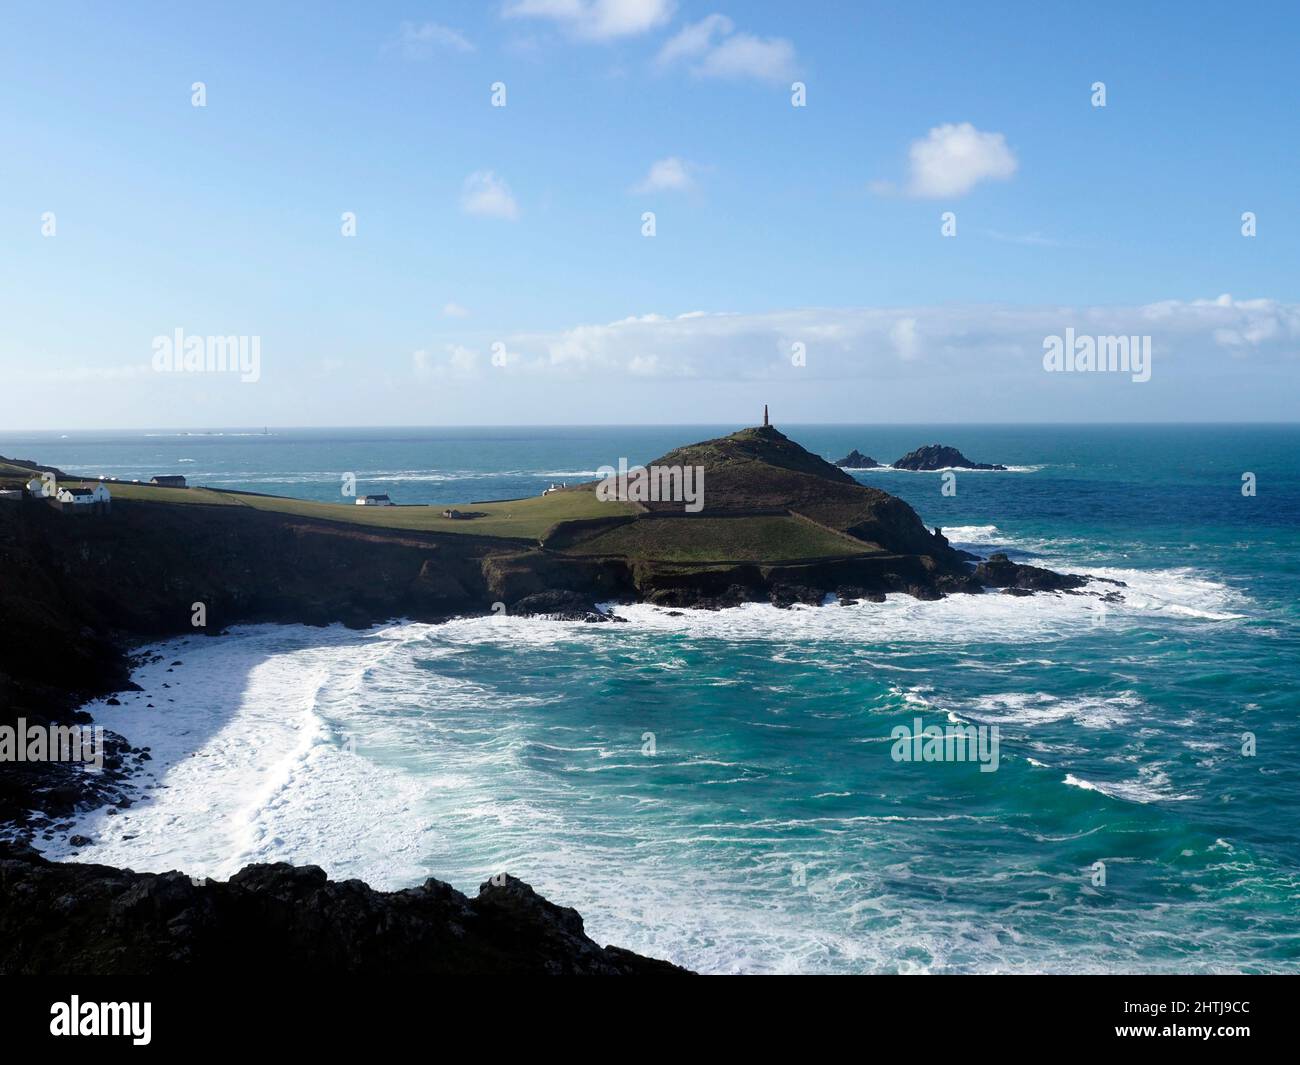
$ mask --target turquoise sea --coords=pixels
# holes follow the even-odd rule
[[[941,475],[867,470],[855,476],[901,496],[960,545],[1124,581],[1123,600],[1102,609],[1095,597],[987,595],[785,610],[758,605],[715,613],[625,607],[626,626],[488,617],[431,626],[399,623],[366,631],[252,625],[219,640],[174,641],[176,700],[165,714],[143,708],[163,677],[142,670],[143,696],[91,708],[99,719],[155,751],[151,797],[119,816],[84,815],[81,859],[223,876],[247,861],[287,859],[394,888],[437,875],[468,891],[502,868],[583,914],[592,936],[710,972],[1300,971],[1300,426],[788,426],[790,437],[831,460],[855,447],[885,463],[924,443],[943,442],[1012,472],[958,474],[956,496],[941,495]],[[551,481],[590,479],[599,465],[650,460],[676,445],[733,431],[737,425],[640,428],[335,430],[0,434],[0,453],[112,477],[183,473],[195,483],[337,500],[342,473],[401,502],[458,502],[534,494]],[[1000,767],[891,761],[890,729],[916,720],[999,725]]]

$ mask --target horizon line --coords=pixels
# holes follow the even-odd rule
[[[1033,421],[826,421],[822,422],[790,421],[781,424],[796,428],[933,427],[1199,427],[1203,426],[1270,427],[1300,426],[1300,420],[1215,420]],[[733,420],[724,419],[714,421],[668,422],[463,423],[409,424],[304,424],[275,426],[276,431],[366,430],[516,429],[665,429],[711,427],[733,424]],[[23,428],[0,430],[0,438],[22,434],[89,433],[133,433],[156,432],[202,434],[221,432],[240,432],[255,436],[270,435],[270,424],[248,425],[90,427]],[[757,422],[741,428],[762,425]]]

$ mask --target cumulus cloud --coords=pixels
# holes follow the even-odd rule
[[[1295,339],[1300,336],[1300,307],[1268,299],[1235,300],[1227,293],[1212,300],[1180,301],[1164,301],[1150,305],[1145,309],[1148,320],[1159,325],[1172,320],[1192,320],[1203,329],[1211,329],[1215,343],[1235,354],[1244,354],[1253,349],[1279,345],[1295,347]]]
[[[465,36],[455,29],[433,22],[416,23],[410,22],[402,22],[399,41],[403,54],[409,59],[427,59],[439,50],[449,50],[464,53],[475,52],[475,47]]]
[[[650,193],[664,191],[685,191],[694,185],[693,174],[696,168],[693,164],[674,156],[654,162],[645,178],[633,187],[633,191],[639,193]]]
[[[1239,301],[1222,297],[1208,300],[1172,300],[1127,307],[1051,307],[971,306],[800,309],[751,314],[692,312],[672,317],[649,313],[604,324],[583,324],[555,332],[517,334],[508,338],[511,372],[583,377],[621,375],[669,379],[744,380],[783,379],[795,372],[799,380],[857,379],[926,382],[1012,378],[1027,385],[1043,380],[1044,340],[1073,328],[1078,335],[1151,336],[1157,376],[1176,365],[1198,372],[1220,372],[1238,355],[1280,364],[1300,357],[1300,305],[1265,299]],[[795,343],[806,345],[807,366],[792,370],[791,355]]]
[[[461,200],[462,211],[467,214],[515,221],[520,213],[517,203],[506,182],[490,170],[474,172],[467,176],[463,184]]]
[[[793,77],[796,67],[795,49],[785,38],[761,38],[745,32],[737,32],[731,19],[721,14],[712,14],[697,22],[686,25],[662,47],[657,58],[658,65],[665,67],[681,62],[687,63],[695,76],[732,80],[751,79],[774,82],[785,82]]]
[[[676,10],[676,0],[513,0],[504,7],[503,15],[508,18],[534,18],[550,20],[580,38],[597,42],[642,34],[668,22]]]
[[[946,124],[932,128],[926,137],[913,142],[909,150],[909,174],[905,189],[908,195],[920,198],[951,198],[963,196],[982,180],[1007,180],[1017,171],[1018,161],[1002,134],[977,130],[970,122],[956,124]],[[893,190],[890,182],[872,182],[871,190],[883,195]]]

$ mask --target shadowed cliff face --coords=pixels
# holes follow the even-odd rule
[[[684,975],[688,971],[614,947],[601,947],[587,936],[577,911],[548,902],[523,882],[507,875],[484,883],[473,900],[434,878],[415,888],[389,893],[374,891],[359,881],[333,882],[316,866],[250,865],[226,882],[195,882],[182,873],[142,874],[95,865],[49,863],[24,847],[0,846],[0,974],[154,974],[200,972],[206,977],[268,972],[326,975]]]

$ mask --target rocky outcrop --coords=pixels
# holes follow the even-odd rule
[[[944,445],[932,444],[914,450],[893,463],[894,468],[917,471],[936,471],[948,469],[965,469],[995,471],[1005,471],[1008,467],[1001,465],[973,462],[965,457],[958,449]]]
[[[0,845],[0,974],[202,974],[204,978],[241,977],[257,972],[319,976],[488,975],[684,975],[686,970],[618,948],[600,946],[588,937],[577,911],[551,903],[515,877],[503,876],[484,883],[474,899],[433,878],[414,888],[385,894],[358,881],[332,882],[317,866],[249,865],[226,882],[197,881],[180,872],[148,874],[96,865],[48,862],[27,847]]]
[[[1044,568],[1012,562],[1006,554],[998,552],[977,565],[973,576],[977,582],[987,587],[1002,589],[1015,594],[1028,594],[1046,591],[1074,591],[1083,587],[1090,581],[1086,576],[1058,573]]]
[[[854,448],[849,454],[833,464],[839,467],[849,469],[871,469],[880,468],[881,464],[872,458],[863,454]]]
[[[551,590],[532,594],[514,604],[512,612],[517,615],[529,617],[543,617],[555,620],[594,622],[626,621],[601,607],[591,595],[567,590]]]

